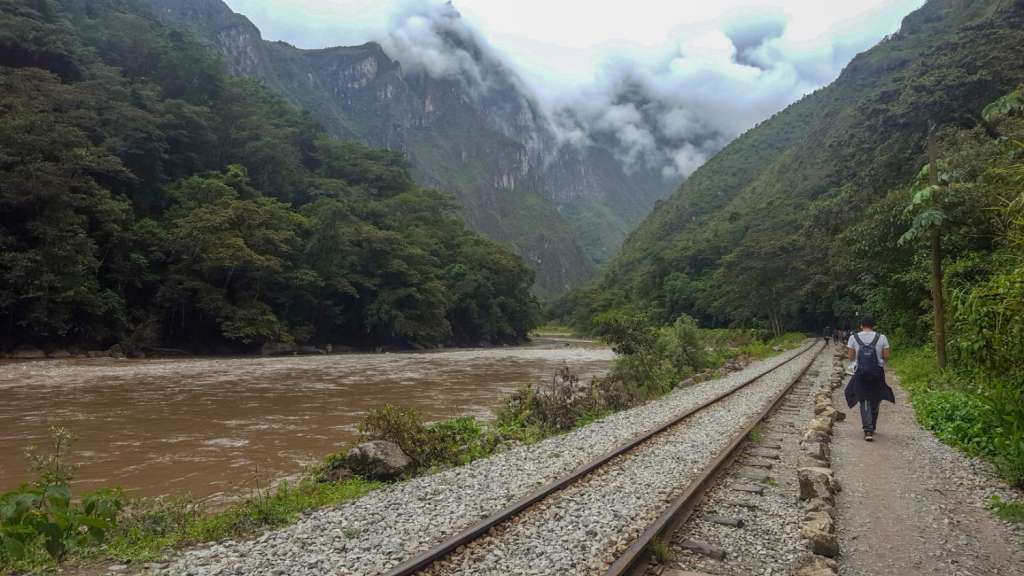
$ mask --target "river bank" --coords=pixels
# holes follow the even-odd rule
[[[369,409],[390,403],[418,409],[430,421],[469,414],[486,420],[506,395],[520,387],[546,382],[564,364],[590,378],[606,372],[615,355],[608,349],[591,343],[538,338],[526,346],[372,354],[342,354],[309,356],[155,359],[82,358],[38,361],[3,361],[0,390],[6,400],[0,407],[5,429],[0,435],[0,491],[13,488],[32,477],[21,451],[28,445],[46,443],[51,426],[64,425],[77,437],[75,452],[79,466],[75,490],[89,490],[106,485],[122,485],[131,495],[152,496],[189,493],[200,498],[220,499],[251,490],[254,482],[292,476],[324,455],[336,451],[357,437],[356,426]]]
[[[334,474],[338,455],[336,451],[322,466],[306,467],[303,473],[272,485],[273,476],[268,476],[261,482],[258,477],[245,489],[232,493],[236,499],[230,505],[219,507],[209,499],[199,499],[180,493],[168,498],[127,498],[120,492],[99,491],[87,498],[111,499],[110,504],[117,511],[116,529],[108,543],[81,549],[62,569],[65,573],[92,575],[111,567],[113,572],[122,571],[128,566],[111,566],[113,560],[140,565],[164,558],[170,551],[191,545],[233,538],[245,540],[274,527],[292,524],[316,510],[357,499],[381,486],[358,475],[340,480]],[[521,386],[515,395],[508,396],[496,422],[485,423],[468,416],[441,420],[426,426],[425,432],[445,430],[446,442],[458,453],[453,461],[444,460],[410,472],[414,476],[452,468],[529,444],[584,426],[621,409],[609,405],[594,412],[577,410],[578,406],[565,406],[575,417],[568,428],[551,429],[541,421],[523,420],[529,413],[509,409],[523,390]],[[728,339],[722,331],[706,331],[708,356],[698,364],[706,368],[697,381],[739,369],[753,359],[767,357],[796,345],[803,338],[790,334],[768,342],[749,339],[751,335],[740,332],[732,333]],[[508,352],[514,355],[526,355],[526,363],[534,369],[541,365],[531,354],[555,354],[564,360],[558,369],[559,377],[567,373],[565,355],[571,353],[596,353],[610,354],[610,350],[588,342],[582,349],[570,342],[557,341]],[[50,564],[41,546],[31,546],[30,555],[4,567],[30,569]],[[556,389],[552,373],[548,372],[525,387]],[[438,352],[431,354],[409,354],[395,360],[451,359],[448,353]],[[618,371],[633,364],[616,362],[616,372],[599,382],[619,382],[626,373]],[[652,390],[639,396],[654,399],[662,393]],[[41,478],[54,477],[51,470],[37,470]],[[157,362],[122,361],[118,364],[149,364]],[[463,354],[478,355],[487,351],[467,350]],[[27,365],[50,366],[56,363],[23,363]],[[695,381],[677,383],[686,387]],[[84,494],[75,486],[74,494]]]

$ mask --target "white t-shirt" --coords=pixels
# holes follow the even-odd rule
[[[884,366],[885,362],[883,355],[883,350],[890,348],[887,338],[884,334],[878,334],[878,340],[875,346],[878,360],[880,366]],[[869,345],[875,338],[876,332],[872,331],[862,331],[856,334],[865,345]],[[851,335],[846,346],[856,353],[859,349],[859,345],[853,335]]]

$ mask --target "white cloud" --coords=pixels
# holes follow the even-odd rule
[[[582,145],[603,134],[616,138],[619,158],[630,165],[640,162],[662,169],[667,176],[686,176],[729,140],[807,93],[832,81],[853,56],[898,29],[901,19],[924,0],[869,0],[843,3],[800,0],[669,2],[662,0],[631,0],[628,4],[571,0],[455,0],[461,18],[442,0],[226,0],[232,8],[252,18],[269,39],[282,39],[304,48],[378,41],[406,67],[419,67],[436,76],[455,75],[482,86],[490,81],[481,58],[504,62],[521,77],[524,88],[535,96],[564,140]],[[482,52],[466,48],[481,45]]]

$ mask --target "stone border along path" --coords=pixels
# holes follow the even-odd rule
[[[804,391],[803,404],[796,393],[767,421],[761,447],[752,446],[707,495],[690,520],[674,534],[669,547],[675,558],[663,565],[652,561],[645,576],[737,576],[741,575],[842,576],[1024,576],[1024,526],[999,521],[983,504],[992,493],[1006,500],[1024,500],[1024,494],[1000,481],[990,464],[970,457],[940,442],[916,423],[912,406],[893,373],[887,375],[896,393],[897,405],[883,403],[874,443],[864,442],[856,408],[847,417],[835,407],[844,407],[846,348],[838,347],[807,373],[813,382],[798,384],[794,392]],[[731,491],[750,481],[758,469],[769,471],[771,479],[760,497]],[[753,455],[770,445],[778,445],[778,461]]]
[[[169,564],[150,566],[162,574],[199,576],[328,574],[374,576],[475,523],[535,489],[588,462],[679,413],[694,408],[760,372],[807,350],[806,346],[751,365],[724,377],[677,390],[653,402],[609,416],[588,426],[530,445],[517,447],[458,468],[388,486],[349,503],[305,514],[295,525],[264,534],[252,541],[227,541],[184,552]],[[802,370],[802,361],[794,361],[765,379],[783,381]]]
[[[800,534],[809,523],[805,520],[806,505],[802,506],[799,498],[802,491],[797,469],[810,464],[817,468],[825,463],[814,456],[828,456],[827,443],[803,442],[804,435],[809,440],[820,440],[816,433],[800,434],[806,423],[815,419],[816,406],[810,400],[828,395],[827,375],[831,372],[832,356],[826,352],[816,359],[813,365],[782,402],[758,429],[761,438],[749,444],[706,494],[689,519],[667,539],[668,558],[663,563],[652,558],[644,576],[759,575],[780,576],[797,572],[818,558],[824,564],[834,563],[830,559],[812,556],[809,552],[809,541]],[[841,416],[823,410],[821,412],[830,421]]]

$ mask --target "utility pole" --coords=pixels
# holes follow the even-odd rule
[[[943,370],[946,366],[946,342],[944,308],[943,281],[941,225],[933,227],[930,233],[931,257],[931,269],[932,283],[931,287],[933,308],[934,332],[938,367]],[[929,161],[929,179],[933,189],[932,206],[939,206],[941,200],[938,170],[938,153],[934,135],[935,129],[934,123],[930,123],[927,142],[927,150]]]

